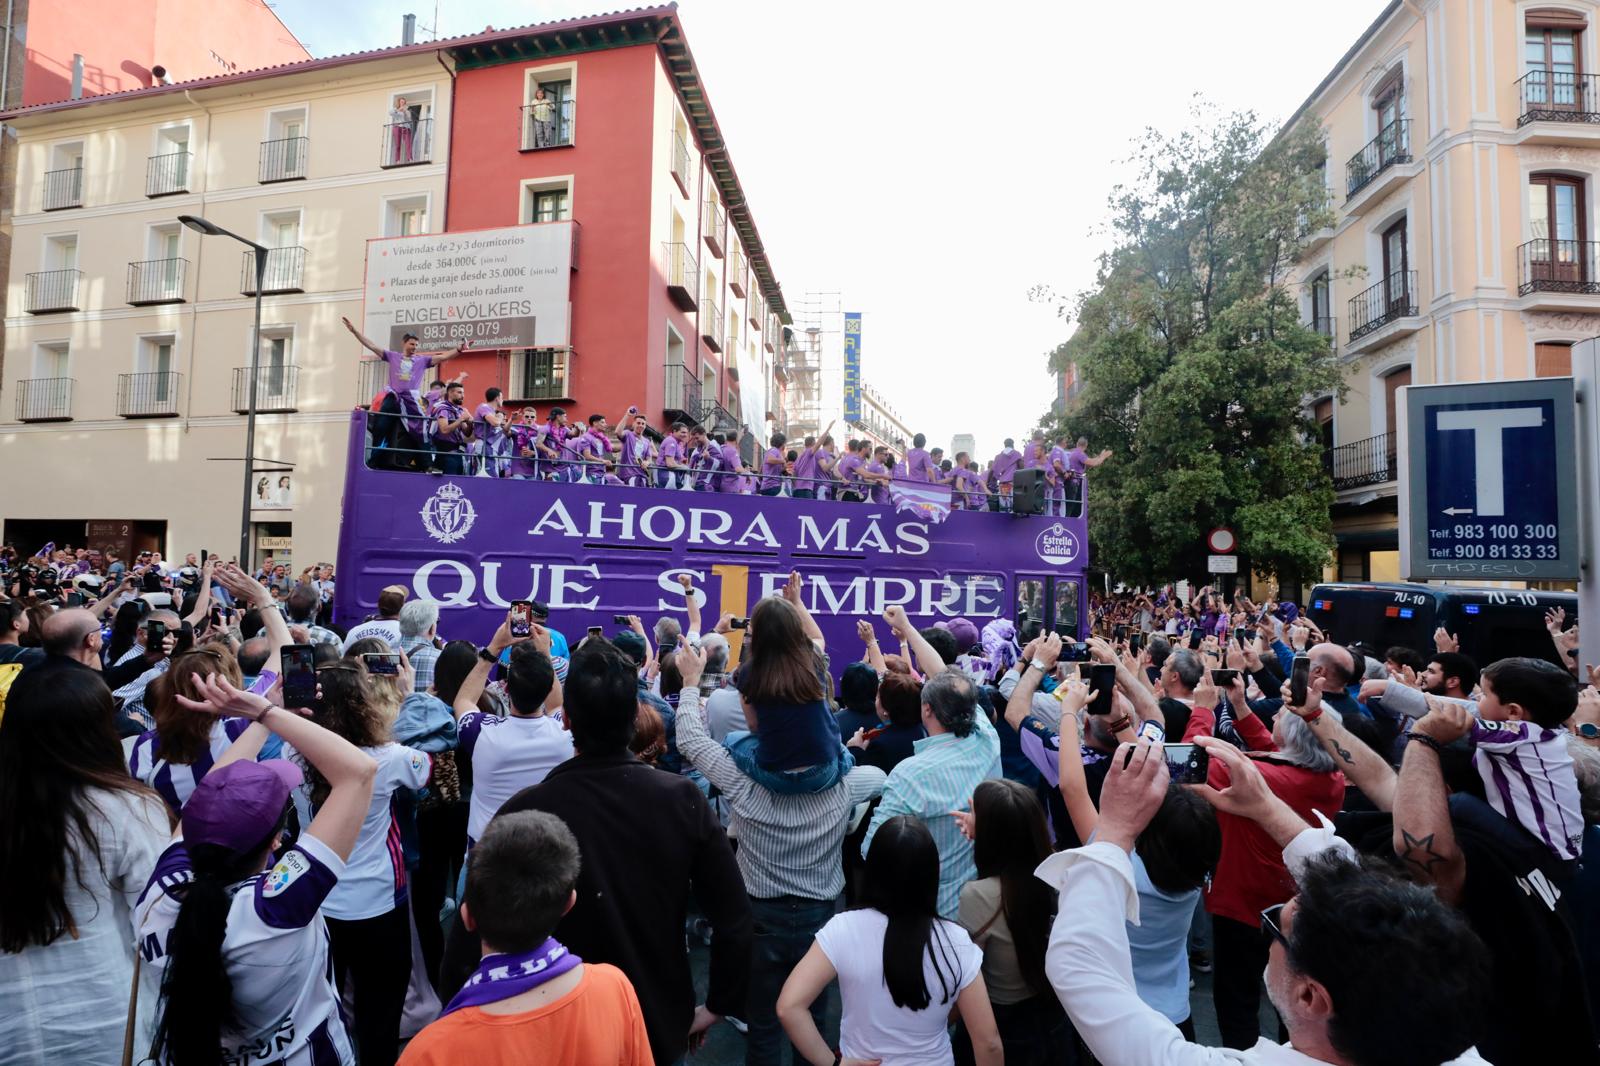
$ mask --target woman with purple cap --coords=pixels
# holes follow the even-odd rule
[[[341,878],[368,811],[377,764],[352,744],[312,722],[214,676],[196,682],[201,701],[177,697],[189,712],[247,718],[251,723],[200,782],[184,808],[178,833],[161,857],[135,910],[135,926],[145,961],[161,974],[161,1016],[150,1057],[173,1066],[266,1060],[290,1066],[330,1063],[352,1066],[356,1060],[331,976],[328,936],[320,908]],[[288,760],[253,761],[272,733],[281,736],[328,785],[328,795],[294,845],[278,855],[292,792],[303,783],[300,767]]]

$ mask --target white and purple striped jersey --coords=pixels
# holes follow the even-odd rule
[[[158,733],[155,729],[147,731],[136,738],[129,760],[130,775],[158,792],[175,816],[179,814],[200,781],[211,769],[215,761],[250,724],[249,719],[239,718],[218,719],[212,726],[208,746],[194,763],[187,765],[168,763],[160,754]]]
[[[399,827],[394,811],[394,795],[399,788],[420,789],[429,781],[432,769],[431,755],[399,744],[391,743],[361,750],[379,763],[371,801],[357,840],[338,883],[321,908],[327,917],[349,921],[381,916],[405,904],[408,897],[406,871]],[[310,805],[310,782],[295,791],[294,801],[302,825],[309,825],[313,814]],[[284,750],[286,755],[292,750],[286,743]]]
[[[342,1018],[333,981],[326,928],[319,909],[341,879],[345,864],[321,841],[305,833],[269,870],[234,885],[222,951],[233,991],[233,1020],[223,1024],[219,1061],[234,1066],[354,1066],[356,1057]],[[170,845],[158,861],[135,911],[140,952],[147,966],[164,970],[168,938],[179,913],[185,887],[193,878],[181,838]]]
[[[1475,718],[1470,736],[1475,746],[1474,764],[1482,779],[1489,804],[1498,813],[1517,824],[1549,848],[1559,860],[1575,860],[1581,855],[1584,826],[1577,783],[1565,731],[1542,727],[1528,720],[1490,721]]]

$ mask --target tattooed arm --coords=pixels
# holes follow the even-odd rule
[[[1295,707],[1289,701],[1290,685],[1284,682],[1281,692],[1286,709],[1301,717],[1318,740],[1333,757],[1335,765],[1380,811],[1392,812],[1395,804],[1396,776],[1394,770],[1381,756],[1344,728],[1337,713],[1321,706],[1321,681],[1308,684],[1306,706]]]
[[[1438,753],[1423,741],[1412,741],[1407,745],[1394,797],[1393,818],[1393,848],[1414,878],[1420,882],[1433,884],[1440,899],[1453,906],[1459,905],[1463,891],[1466,869],[1465,857],[1457,846],[1449,816],[1448,797]],[[1471,723],[1464,710],[1440,704],[1414,726],[1413,731],[1444,745],[1464,733],[1465,724],[1454,720],[1458,716]]]

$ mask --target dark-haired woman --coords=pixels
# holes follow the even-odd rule
[[[983,952],[982,971],[1009,1066],[1056,1066],[1078,1062],[1076,1039],[1045,974],[1045,955],[1056,907],[1056,892],[1033,875],[1036,867],[1052,853],[1043,808],[1034,792],[1015,780],[993,779],[982,782],[973,793],[971,815],[960,819],[973,840],[977,878],[961,887],[959,921]],[[962,1031],[955,1039],[957,1063],[973,1062],[970,1044]]]
[[[154,792],[128,777],[113,725],[112,697],[97,671],[58,658],[22,671],[10,688],[0,729],[0,911],[0,1060],[21,1063],[55,1062],[114,1066],[121,1061],[125,1012],[135,964],[131,936],[133,907],[172,831],[166,809]],[[154,1017],[154,980],[141,998],[135,1034],[147,1045]]]
[[[369,807],[342,877],[323,905],[332,944],[335,969],[341,987],[349,983],[354,1004],[353,1021],[363,1066],[390,1066],[398,1057],[399,1030],[411,968],[408,886],[394,799],[399,789],[422,789],[431,779],[432,759],[428,753],[391,742],[391,729],[364,665],[343,659],[316,672],[321,695],[313,720],[358,748],[378,764]],[[313,764],[296,796],[302,824],[327,800],[328,784]]]
[[[220,1062],[269,1062],[292,1066],[352,1065],[356,1062],[330,975],[328,938],[320,908],[344,877],[370,801],[376,767],[371,758],[316,724],[214,676],[196,682],[200,700],[178,699],[188,714],[240,716],[251,723],[202,781],[184,810],[179,835],[163,855],[137,908],[137,935],[153,972],[161,973],[161,1016],[151,1057],[170,1066],[213,1066]],[[253,761],[271,731],[281,735],[314,770],[326,793],[316,815],[295,843],[272,863],[286,820],[291,791],[302,781],[301,770],[290,760]],[[142,1060],[147,1044],[137,1044],[134,1057]]]
[[[732,733],[725,741],[741,770],[770,791],[788,794],[821,792],[835,785],[854,764],[854,757],[842,747],[826,695],[831,686],[822,652],[823,636],[801,600],[799,574],[792,571],[782,597],[767,597],[758,602],[749,619],[747,658],[736,677],[746,719],[754,733]]]
[[[977,1064],[993,1066],[1002,1062],[1002,1048],[981,969],[984,955],[960,926],[938,917],[939,855],[932,836],[921,821],[905,815],[885,821],[875,837],[866,859],[862,908],[837,914],[817,934],[815,943],[790,976],[778,999],[777,1012],[794,1046],[812,1066],[828,1066],[836,1061],[810,1014],[810,1006],[836,976],[839,980],[842,1005],[839,1050],[845,1062],[881,1062],[881,1066],[927,1066],[954,1062],[947,1026],[954,1006],[972,1039]]]

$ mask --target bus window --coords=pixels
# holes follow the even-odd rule
[[[1078,632],[1079,586],[1077,581],[1061,578],[1054,578],[1053,587],[1054,614],[1053,618],[1054,630],[1066,639],[1077,640]]]
[[[1042,577],[1026,577],[1018,576],[1017,581],[1016,610],[1015,621],[1019,638],[1023,637],[1029,622],[1036,622],[1041,626],[1047,624],[1046,609],[1047,605],[1046,590],[1047,579]]]

